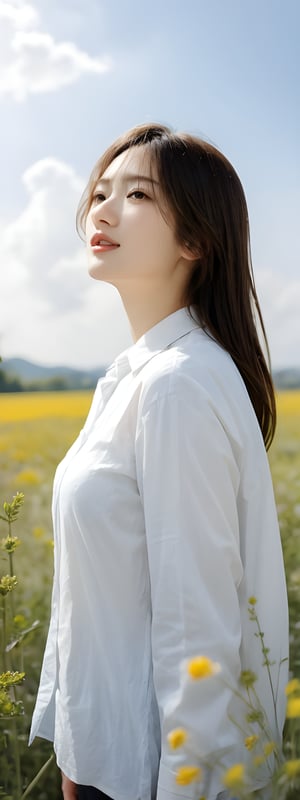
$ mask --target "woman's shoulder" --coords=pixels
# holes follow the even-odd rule
[[[211,337],[200,328],[194,330],[187,336],[182,337],[150,359],[140,373],[140,388],[141,400],[148,405],[161,398],[173,396],[187,398],[196,398],[200,401],[202,397],[205,402],[219,403],[224,406],[225,398],[244,397],[247,403],[249,399],[242,378],[230,355]]]
[[[266,454],[258,421],[248,393],[240,373],[230,355],[214,340],[201,331],[195,330],[187,337],[183,337],[171,346],[155,355],[140,372],[140,385],[138,409],[138,428],[141,421],[146,418],[156,404],[160,404],[160,412],[167,420],[174,404],[176,408],[176,417],[186,427],[190,424],[192,428],[199,422],[200,428],[215,421],[229,439],[233,448],[240,456],[245,451]]]

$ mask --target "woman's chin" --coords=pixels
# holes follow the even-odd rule
[[[88,263],[88,273],[92,278],[101,280],[106,278],[105,277],[105,273],[106,271],[104,266],[98,262],[95,262],[91,261],[89,262]]]
[[[88,272],[89,276],[95,280],[96,280],[108,283],[112,285],[115,285],[111,277],[106,270],[99,265],[88,265]]]

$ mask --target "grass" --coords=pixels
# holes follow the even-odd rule
[[[20,736],[23,748],[23,774],[28,781],[51,753],[51,744],[37,739],[31,749],[27,750],[27,737],[32,707],[36,693],[49,616],[53,566],[51,508],[52,483],[56,466],[78,434],[89,409],[92,397],[90,392],[76,392],[0,394],[0,466],[1,482],[0,503],[11,498],[18,490],[25,493],[25,504],[14,532],[22,540],[22,546],[17,550],[15,561],[19,584],[16,593],[16,601],[25,627],[38,618],[42,625],[28,637],[26,648],[26,725],[20,723]],[[279,393],[277,398],[278,418],[277,433],[269,455],[280,524],[288,586],[291,624],[291,672],[300,678],[300,391]],[[60,779],[56,767],[52,764],[42,783],[29,795],[35,800],[53,800],[59,796]],[[0,776],[4,775],[10,757],[0,752]],[[4,563],[1,567],[2,573],[7,571]],[[2,527],[0,537],[7,532]]]
[[[0,395],[0,468],[1,480],[0,505],[5,500],[10,500],[17,491],[25,492],[25,503],[19,520],[13,527],[13,531],[23,542],[15,554],[15,568],[19,583],[15,592],[20,628],[28,628],[34,620],[40,620],[40,626],[26,638],[25,657],[26,682],[19,693],[26,707],[26,718],[17,721],[22,754],[22,775],[26,786],[52,752],[52,745],[41,739],[37,739],[29,750],[27,746],[31,714],[36,695],[49,618],[53,570],[53,549],[51,511],[52,484],[56,466],[78,434],[89,408],[92,396],[90,392],[26,393]],[[0,723],[0,786],[4,784],[7,791],[13,791],[10,786],[10,776],[14,768],[11,760],[12,744],[5,748],[10,739],[10,726],[5,720]],[[31,800],[56,800],[60,795],[60,773],[53,762],[37,786],[30,794]],[[1,574],[8,572],[3,554],[0,550]],[[0,539],[7,534],[3,522],[0,531]]]
[[[290,624],[291,636],[290,640],[291,652],[291,669],[300,678],[300,391],[284,392],[278,395],[278,425],[275,440],[270,452],[270,461],[282,539],[288,588],[290,615]]]

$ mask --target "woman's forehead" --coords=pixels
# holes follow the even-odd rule
[[[117,156],[109,165],[102,174],[99,179],[113,180],[116,176],[121,177],[127,174],[134,177],[144,176],[153,178],[153,165],[151,162],[149,149],[146,145],[132,146]]]

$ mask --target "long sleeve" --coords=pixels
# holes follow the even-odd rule
[[[223,675],[230,676],[231,683],[238,680],[241,668],[239,654],[241,637],[239,605],[237,591],[242,575],[242,568],[239,550],[239,530],[236,501],[239,475],[229,440],[207,396],[198,383],[188,376],[180,376],[173,390],[144,403],[137,433],[136,446],[138,483],[144,510],[151,587],[153,675],[161,722],[162,747],[157,799],[170,798],[172,793],[186,797],[193,797],[193,786],[181,788],[175,782],[175,771],[179,756],[168,747],[167,734],[176,725],[184,726],[191,734],[198,756],[206,760],[232,748],[236,732],[227,719],[231,693],[217,677],[193,688],[180,679],[180,665],[184,660],[201,654],[221,663]]]
[[[37,734],[43,738],[53,741],[54,736],[55,714],[55,692],[57,687],[56,674],[56,651],[57,617],[58,612],[57,603],[57,581],[54,581],[52,592],[51,611],[51,616],[41,673],[40,682],[39,700],[36,706],[33,714],[29,739],[29,746]]]

